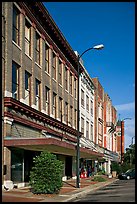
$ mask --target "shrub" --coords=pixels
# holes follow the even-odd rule
[[[49,194],[58,193],[60,189],[62,186],[63,165],[61,161],[57,160],[56,155],[52,154],[48,152],[43,151],[40,155],[33,158],[33,161],[34,165],[30,173],[30,180],[29,182],[31,186],[33,194]]]
[[[100,176],[94,176],[94,179],[93,177],[92,181],[96,181],[101,182],[107,181],[107,179]]]
[[[96,174],[101,175],[105,175],[105,171],[103,167],[102,170],[101,170]]]

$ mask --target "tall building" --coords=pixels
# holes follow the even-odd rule
[[[100,152],[97,150],[94,140],[95,142],[94,133],[94,97],[95,87],[93,82],[85,67],[82,59],[80,59],[80,62],[83,69],[81,75],[80,73],[79,81],[80,79],[79,88],[79,102],[80,112],[79,110],[80,116],[79,121],[80,131],[82,134],[80,138],[80,146],[88,149],[92,149],[95,153]],[[96,160],[99,160],[103,157],[95,157],[93,154],[93,157],[91,157],[81,158],[80,163],[80,167],[82,167],[82,165],[90,165],[92,169],[94,169]],[[76,53],[75,51],[76,55],[78,55],[77,51]]]
[[[62,161],[64,165],[63,180],[70,178],[75,178],[76,174],[76,158],[77,136],[77,97],[78,89],[77,57],[67,41],[42,3],[33,1],[34,2],[2,2],[2,53],[2,75],[3,79],[2,94],[3,137],[2,138],[2,183],[11,180],[15,184],[21,184],[23,187],[29,180],[29,176],[33,163],[33,157],[40,154],[41,151],[45,150],[50,152],[56,154],[58,159]],[[83,158],[97,158],[102,158],[103,154],[81,146],[80,149],[80,157]],[[103,143],[101,134],[101,144]],[[90,96],[89,103],[92,98]],[[92,124],[90,120],[89,126]]]
[[[114,161],[118,161],[118,154],[116,150],[117,139],[116,134],[116,129],[115,129],[117,117],[117,113],[115,108],[113,107],[112,102],[110,98],[107,93],[105,93],[104,89],[97,78],[93,78],[93,80],[95,87],[95,97],[94,95],[95,101],[95,112],[94,117],[95,125],[94,123],[95,133],[95,143],[98,144],[98,151],[102,152],[104,154],[103,159],[105,159],[101,162],[99,162],[99,165],[104,168],[107,173],[111,173],[111,163]]]
[[[123,161],[124,147],[124,139],[125,141],[124,136],[124,121],[118,120],[117,122],[116,129],[117,143],[117,151],[119,155],[119,162],[122,162]],[[122,132],[122,136],[121,134]]]
[[[94,125],[95,139],[95,143],[99,145],[101,147],[103,147],[103,127],[104,110],[103,112],[104,106],[103,108],[104,100],[104,90],[98,79],[99,78],[92,78],[95,88],[95,102],[94,109],[95,107],[94,123],[95,121]]]
[[[114,106],[112,104],[112,124],[113,124],[112,128],[114,128],[114,131],[112,131],[112,150],[113,152],[117,152],[117,138],[116,131],[117,117],[117,112]]]

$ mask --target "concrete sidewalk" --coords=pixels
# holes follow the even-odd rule
[[[118,179],[116,178],[110,178],[104,177],[107,178],[107,181],[103,182],[94,182],[90,180],[93,178],[89,177],[91,178],[84,178],[80,179],[81,185],[80,183],[80,188],[76,188],[76,180],[72,179],[68,180],[63,182],[63,186],[60,191],[59,194],[43,194],[37,195],[33,194],[30,190],[31,189],[27,187],[16,189],[15,189],[8,191],[3,190],[2,195],[2,202],[68,202],[72,201],[71,202],[76,198],[79,197],[79,198],[85,195],[90,192],[94,191],[104,186],[112,183]]]

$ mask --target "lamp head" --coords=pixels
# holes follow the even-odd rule
[[[92,48],[95,49],[99,50],[104,48],[104,45],[102,44],[98,45],[97,45]]]

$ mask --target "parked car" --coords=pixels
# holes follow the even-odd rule
[[[135,178],[135,169],[130,169],[128,170],[124,173],[119,174],[118,177],[121,181],[122,180],[127,179],[127,180]]]

